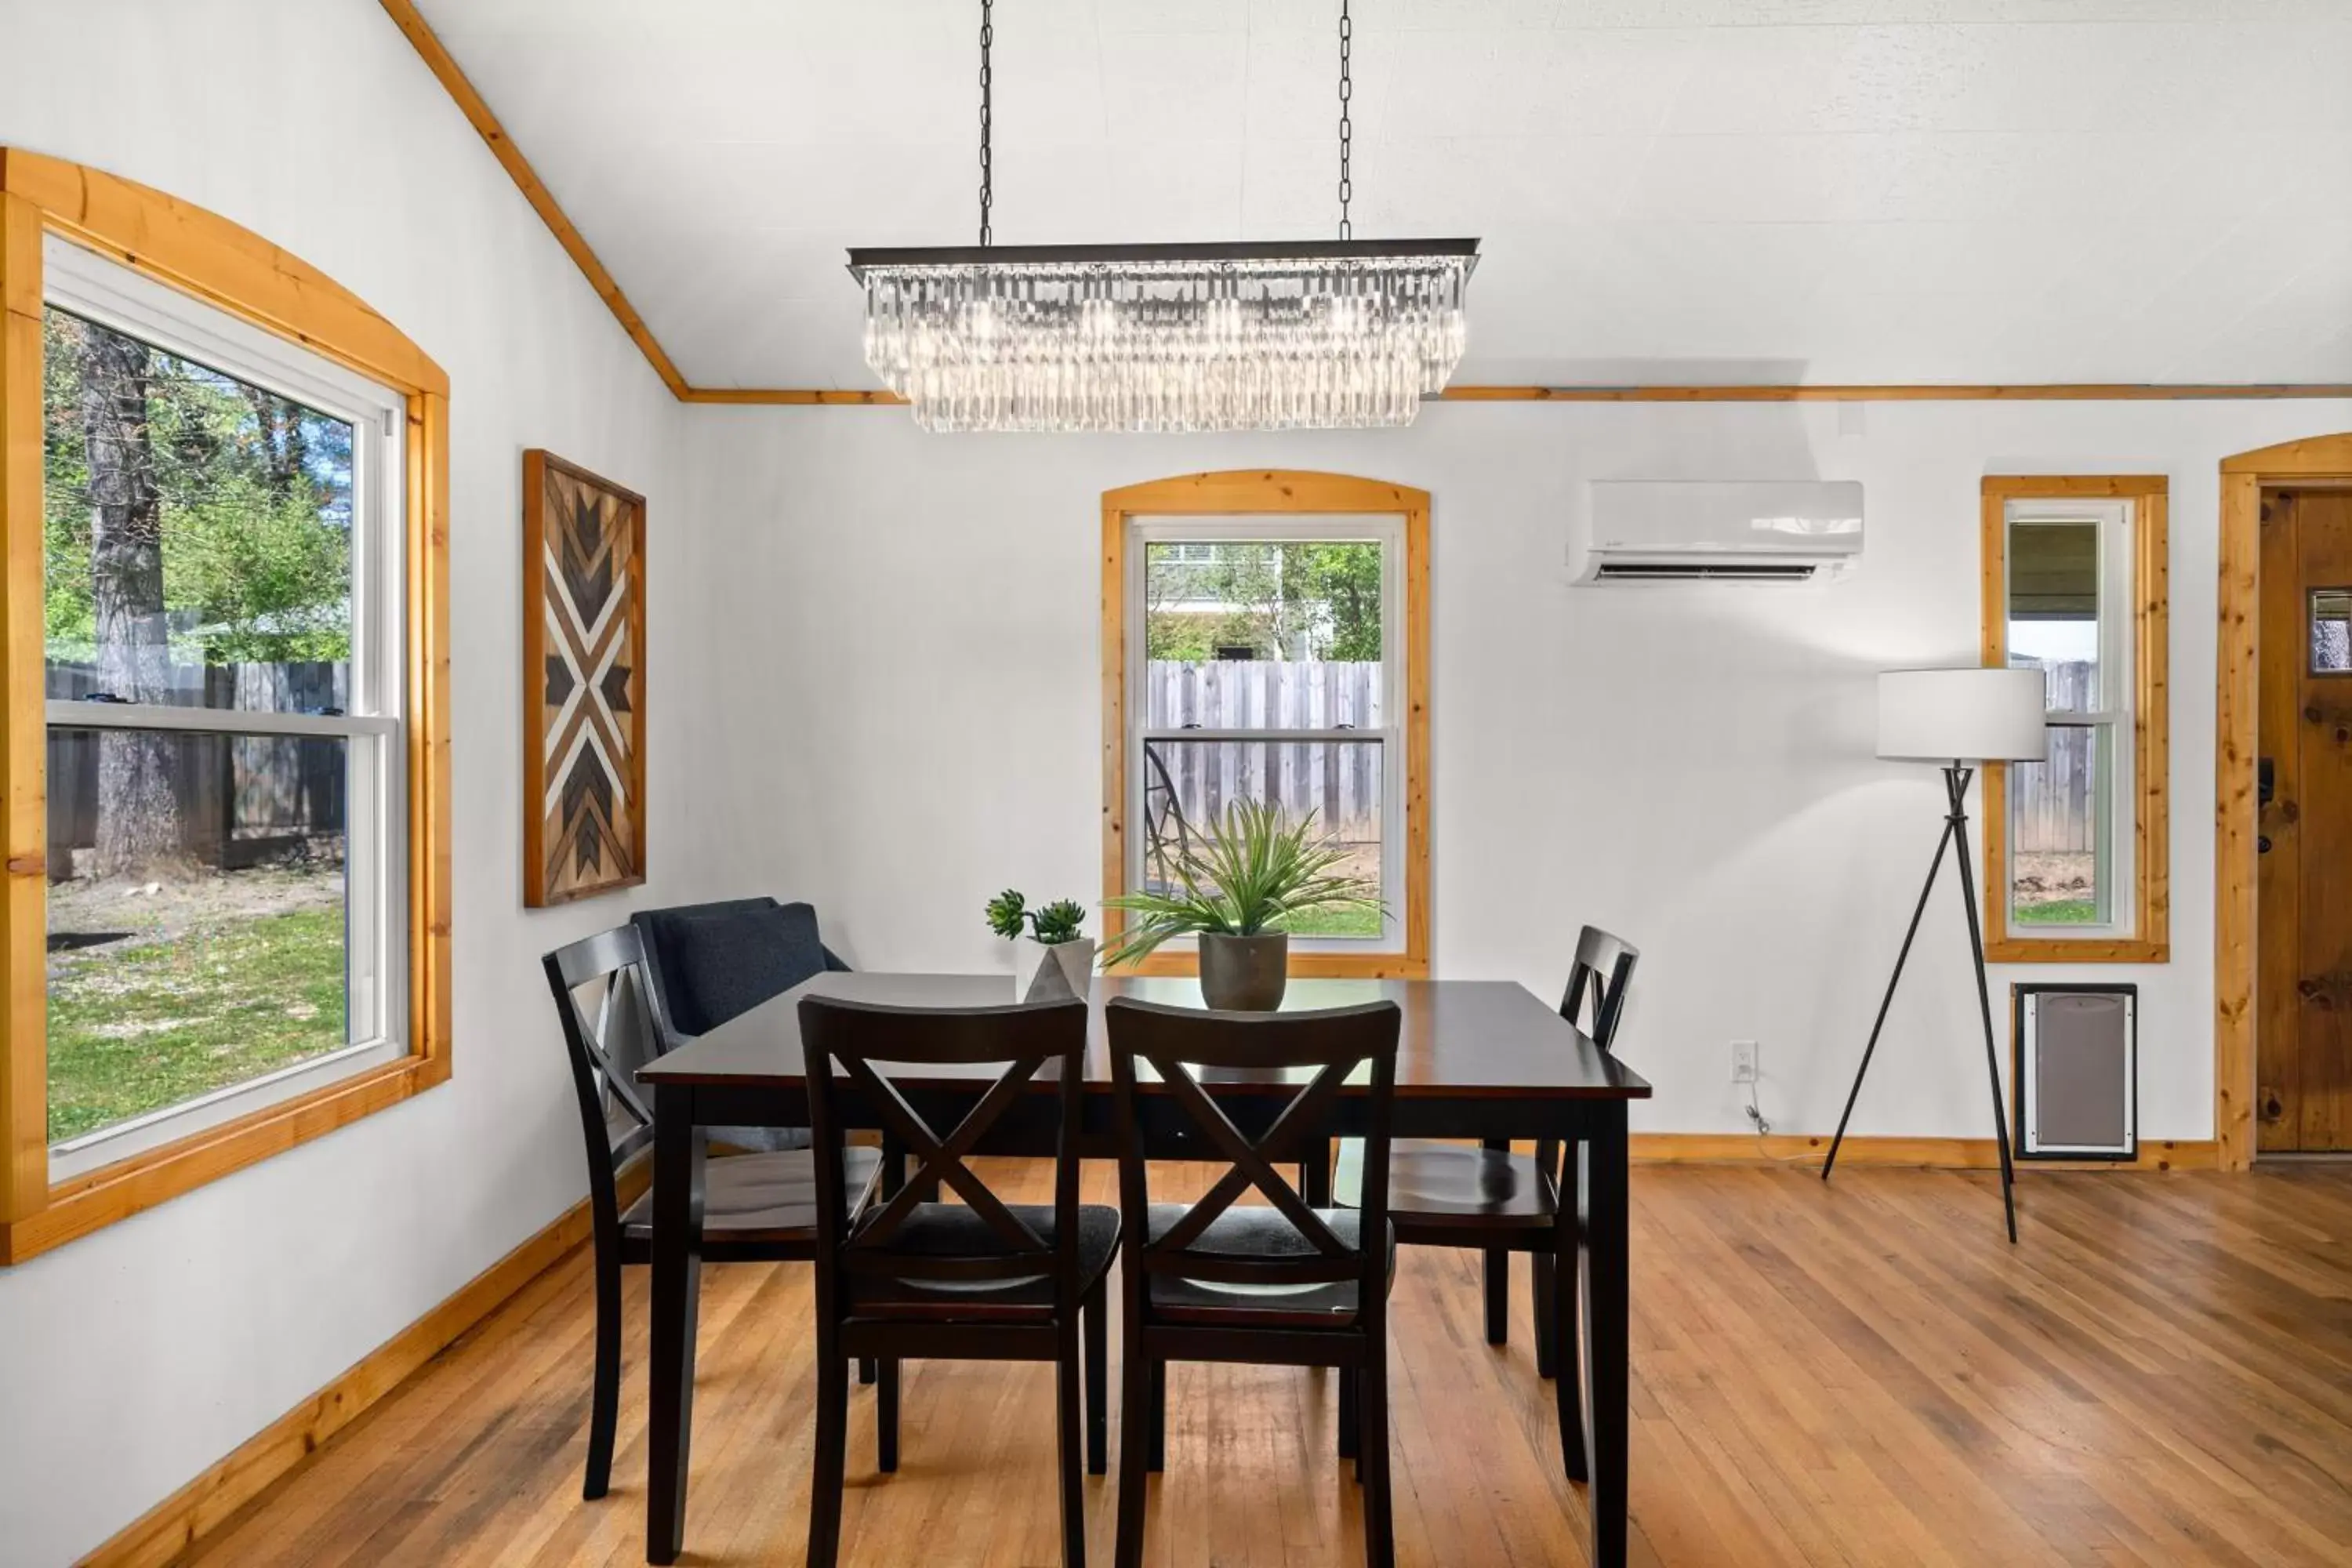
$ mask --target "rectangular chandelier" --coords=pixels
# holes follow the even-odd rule
[[[928,430],[1164,432],[1395,426],[1412,424],[1422,399],[1444,390],[1465,346],[1465,294],[1478,256],[1476,239],[1349,241],[851,249],[848,269],[866,289],[865,348],[868,363]]]

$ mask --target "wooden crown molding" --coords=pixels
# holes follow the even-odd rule
[[[1467,384],[1448,387],[1437,398],[1448,402],[1672,403],[1764,403],[1879,401],[2125,401],[2352,398],[2352,384],[2012,384],[1513,385]],[[684,403],[739,406],[898,406],[905,399],[884,389],[696,387],[689,384],[573,223],[570,220],[490,108],[417,10],[413,0],[382,0],[383,6],[478,133],[521,193],[674,395]]]
[[[684,401],[691,390],[611,274],[555,200],[484,100],[410,0],[381,0],[384,9],[480,136],[517,187],[674,395]]]

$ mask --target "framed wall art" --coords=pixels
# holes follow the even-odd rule
[[[645,880],[645,499],[541,448],[524,453],[524,903],[536,909],[639,885]]]

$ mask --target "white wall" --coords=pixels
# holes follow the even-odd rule
[[[519,488],[521,449],[543,444],[650,495],[653,882],[643,902],[691,897],[687,770],[671,728],[697,683],[679,629],[695,614],[675,450],[682,414],[377,4],[363,0],[183,0],[173,5],[0,0],[0,140],[141,180],[236,220],[320,268],[383,313],[438,360],[451,378],[455,845],[455,1079],[418,1099],[0,1275],[0,1563],[46,1568],[91,1548],[384,1341],[551,1219],[585,1190],[578,1127],[537,954],[625,914],[620,899],[531,916],[520,908]]]
[[[2011,980],[2117,978],[2141,985],[2143,1134],[2210,1136],[2212,715],[2218,459],[2232,451],[2352,425],[2346,402],[1879,405],[1842,411],[1827,405],[1435,405],[1410,432],[1235,437],[926,437],[897,410],[700,410],[685,433],[694,510],[729,564],[705,584],[707,614],[732,637],[712,696],[741,718],[713,732],[705,833],[740,847],[737,881],[814,899],[831,942],[863,967],[968,969],[1005,963],[979,918],[982,900],[1004,885],[1092,900],[1099,896],[1098,492],[1195,469],[1274,466],[1350,471],[1433,492],[1435,967],[1440,975],[1508,977],[1556,996],[1579,923],[1603,923],[1644,950],[1620,1049],[1658,1089],[1636,1125],[1680,1131],[1744,1131],[1727,1042],[1760,1041],[1763,1109],[1780,1131],[1832,1130],[1941,824],[1938,774],[1873,759],[1873,672],[1904,663],[1974,662],[1979,638],[1978,478],[1987,472],[2164,472],[2172,478],[2172,964],[1995,970],[1997,1009]],[[1612,590],[1570,589],[1564,542],[1588,478],[1859,479],[1867,492],[1868,553],[1853,580],[1821,588],[1703,585]],[[1865,1133],[1990,1136],[1990,1109],[1962,920],[1948,867],[1855,1121]]]

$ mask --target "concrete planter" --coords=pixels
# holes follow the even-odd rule
[[[1051,945],[1025,936],[1015,941],[1015,1000],[1026,1003],[1087,997],[1097,948],[1094,939],[1081,937]]]
[[[1286,989],[1287,933],[1275,932],[1245,937],[1203,933],[1198,939],[1200,982],[1204,1001],[1213,1010],[1268,1012],[1278,1008]]]

